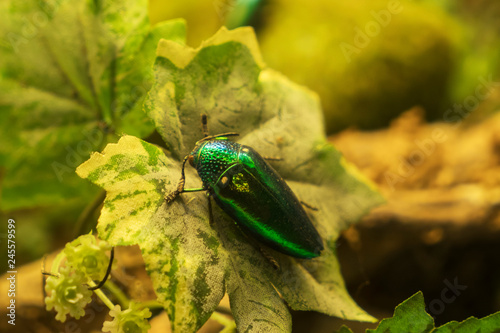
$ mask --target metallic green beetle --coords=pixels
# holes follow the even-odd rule
[[[213,136],[205,134],[204,138],[197,142],[192,152],[184,158],[180,180],[177,189],[168,195],[166,199],[170,203],[179,193],[198,191],[208,191],[222,210],[228,214],[243,231],[275,250],[297,258],[313,258],[319,256],[323,248],[323,241],[297,198],[286,183],[272,167],[251,147],[228,141],[228,137],[239,135],[235,133],[225,133]],[[197,171],[203,183],[203,187],[199,189],[184,189],[185,178],[184,169],[187,160]],[[206,116],[202,116],[203,127],[206,133]]]

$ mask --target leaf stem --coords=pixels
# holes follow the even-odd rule
[[[213,312],[210,318],[216,321],[224,326],[224,329],[219,332],[222,333],[227,333],[236,332],[236,324],[234,320],[229,318],[228,317],[217,312]]]
[[[105,288],[111,292],[116,298],[119,304],[121,305],[122,309],[128,308],[129,304],[130,304],[130,300],[122,290],[113,282],[109,280],[105,282]]]
[[[103,302],[111,311],[114,307],[115,306],[111,301],[104,293],[101,289],[98,289],[94,290],[94,292]],[[88,285],[92,287],[95,287],[96,285],[90,278],[88,284]]]
[[[98,194],[94,199],[94,200],[87,205],[79,216],[77,221],[75,225],[75,232],[74,237],[76,238],[84,232],[82,230],[85,224],[90,218],[91,217],[93,212],[101,205],[105,198],[106,194],[107,193],[103,190],[98,193]]]
[[[66,257],[64,253],[64,251],[60,251],[54,259],[52,265],[51,270],[50,272],[54,275],[58,276],[59,274],[59,267],[61,263]]]
[[[141,309],[142,308],[146,308],[146,307],[150,309],[163,309],[163,306],[156,300],[148,300],[150,301],[146,301],[139,303]]]

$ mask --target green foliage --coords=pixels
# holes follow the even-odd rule
[[[88,290],[85,284],[87,281],[87,277],[81,272],[73,270],[69,267],[61,267],[57,275],[49,276],[46,281],[45,290],[50,296],[45,297],[46,308],[48,311],[55,309],[57,313],[55,318],[64,323],[68,314],[77,319],[85,315],[84,307],[91,302],[91,297],[92,292]]]
[[[419,292],[414,295],[396,307],[393,317],[382,320],[376,329],[365,331],[369,333],[402,332],[409,333],[468,333],[472,332],[489,333],[500,332],[500,312],[491,315],[481,319],[471,317],[461,322],[452,321],[435,329],[433,318],[425,312],[425,305],[422,292]],[[344,326],[336,333],[352,333],[352,331]]]
[[[45,283],[45,290],[48,295],[44,300],[48,311],[55,309],[57,321],[65,322],[68,314],[76,319],[85,315],[85,306],[91,302],[92,292],[88,286],[96,286],[92,279],[103,279],[110,261],[105,252],[111,248],[108,242],[102,241],[97,242],[95,236],[88,234],[79,237],[66,245],[64,250],[59,253],[54,260],[50,274]],[[120,305],[114,305],[100,289],[93,291],[110,310],[110,315],[114,320],[104,322],[102,332],[125,333],[130,332],[145,333],[151,328],[147,318],[151,317],[151,311],[140,304],[128,300],[111,281],[107,281],[106,285],[116,298],[124,298],[129,307],[123,311]]]
[[[489,333],[496,333],[500,332],[500,312],[497,312],[486,317],[479,319],[471,317],[461,322],[454,321],[450,322],[431,331],[433,333],[466,333],[470,332]]]
[[[108,266],[109,260],[105,252],[111,249],[110,245],[106,242],[101,242],[97,244],[94,236],[90,234],[86,235],[83,235],[71,242],[67,244],[64,250],[64,254],[67,260],[67,266],[71,267],[73,270],[81,272],[87,276],[94,280],[102,279],[105,275]]]
[[[67,314],[77,319],[85,314],[84,308],[91,300],[92,291],[88,290],[87,283],[93,283],[91,279],[102,279],[105,275],[109,263],[109,259],[105,252],[111,248],[107,242],[103,241],[97,242],[95,236],[88,234],[79,237],[66,245],[64,250],[60,252],[54,261],[50,274],[45,283],[45,291],[48,295],[45,300],[47,310],[55,309],[57,313],[56,319],[64,323]],[[65,266],[61,265],[65,259]]]
[[[478,3],[466,1],[439,0],[439,6],[444,8],[456,18],[465,33],[460,40],[460,56],[458,60],[459,65],[450,85],[450,94],[454,101],[463,104],[472,97],[478,98],[481,103],[478,107],[473,109],[469,120],[476,121],[498,112],[498,93],[493,93],[486,97],[478,95],[476,88],[481,84],[480,78],[488,78],[498,83],[500,76],[500,65],[497,60],[500,55],[500,40],[498,32],[500,25],[498,19],[500,8],[497,2],[489,0]],[[421,0],[424,2],[436,5],[436,0]]]
[[[184,22],[177,20],[150,26],[147,14],[147,1],[83,1],[69,0],[47,1],[28,0],[22,2],[6,0],[0,2],[0,59],[0,156],[0,167],[4,168],[1,203],[2,210],[8,210],[58,204],[73,198],[89,201],[96,191],[74,174],[75,167],[89,157],[91,151],[100,149],[108,142],[115,139],[114,133],[127,133],[142,137],[152,132],[153,126],[142,111],[143,100],[152,83],[151,65],[155,56],[154,52],[160,37],[183,43],[185,32]]]
[[[426,332],[430,332],[434,326],[434,321],[432,317],[425,312],[425,305],[423,295],[420,291],[396,307],[393,317],[382,320],[376,330],[367,330],[367,333],[378,333],[390,331],[398,331],[411,333]]]
[[[152,315],[148,308],[140,308],[137,304],[132,302],[129,308],[122,311],[120,305],[116,305],[110,312],[111,317],[113,317],[113,320],[104,322],[102,332],[118,333],[147,333],[151,327],[149,323],[146,319]]]
[[[78,174],[105,189],[107,194],[98,226],[99,237],[114,245],[139,244],[159,301],[167,311],[175,332],[194,332],[205,322],[217,306],[225,291],[229,293],[232,310],[240,331],[253,330],[271,332],[289,332],[291,328],[290,315],[282,299],[294,310],[312,310],[348,319],[370,321],[375,320],[356,305],[346,291],[335,254],[335,241],[340,231],[358,220],[369,209],[382,201],[381,196],[354,172],[335,149],[326,142],[318,98],[308,90],[296,85],[277,73],[264,67],[253,31],[244,28],[231,31],[223,29],[195,50],[168,40],[160,40],[155,67],[155,81],[146,101],[146,110],[168,146],[168,155],[157,147],[132,136],[123,136],[117,144],[109,144],[102,153],[96,153],[76,170]],[[252,146],[265,156],[279,156],[284,159],[274,166],[299,197],[319,209],[312,217],[327,246],[321,257],[311,260],[300,260],[272,252],[281,268],[275,269],[259,250],[259,246],[243,235],[231,220],[214,206],[214,225],[210,226],[206,198],[203,194],[186,193],[167,206],[164,197],[176,187],[181,168],[181,160],[202,136],[199,116],[203,113],[208,114],[211,133],[235,131],[241,134],[239,142]],[[186,167],[187,187],[199,187],[200,181],[193,169]]]

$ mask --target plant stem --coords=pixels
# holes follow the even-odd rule
[[[227,317],[217,312],[213,312],[210,318],[218,322],[224,326],[224,329],[219,332],[221,333],[225,333],[236,332],[236,324],[234,320]]]
[[[103,302],[111,311],[114,307],[114,304],[109,299],[100,289],[97,289],[93,291]],[[88,285],[92,287],[95,287],[96,285],[90,278],[88,284]]]
[[[150,309],[155,309],[162,308],[163,310],[163,306],[156,300],[148,300],[150,301],[146,301],[139,303],[141,308],[146,308],[146,307]]]
[[[54,259],[53,263],[52,264],[51,270],[50,272],[54,275],[58,276],[59,274],[59,267],[61,263],[66,257],[63,250],[61,251],[60,251]]]
[[[84,228],[85,224],[92,216],[95,211],[103,202],[107,193],[103,190],[97,194],[97,196],[87,205],[79,216],[74,228],[74,238],[76,238],[84,232],[82,229]]]
[[[127,309],[130,303],[130,300],[122,290],[113,282],[109,280],[105,283],[106,290],[107,288],[116,298],[119,304],[121,305],[122,309]]]

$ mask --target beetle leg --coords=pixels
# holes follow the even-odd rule
[[[301,200],[300,203],[305,207],[309,209],[314,211],[318,211],[319,210],[318,208],[307,203]]]
[[[276,259],[268,252],[263,248],[259,246],[259,249],[261,253],[271,264],[275,270],[279,270],[280,268],[280,266]]]
[[[283,161],[283,158],[279,157],[269,157],[265,156],[265,158],[263,155],[263,159],[265,159],[267,161]]]
[[[180,193],[189,192],[207,191],[207,189],[203,187],[201,188],[184,189],[185,183],[185,172],[184,170],[187,159],[188,161],[189,155],[184,158],[182,165],[181,176],[179,180],[176,190],[173,191],[168,194],[165,198],[167,204],[174,200]]]
[[[175,199],[180,193],[184,192],[185,178],[185,172],[184,170],[186,162],[188,159],[189,155],[184,158],[182,165],[181,173],[181,177],[179,180],[176,190],[173,191],[168,194],[165,199],[167,203],[169,203]]]

